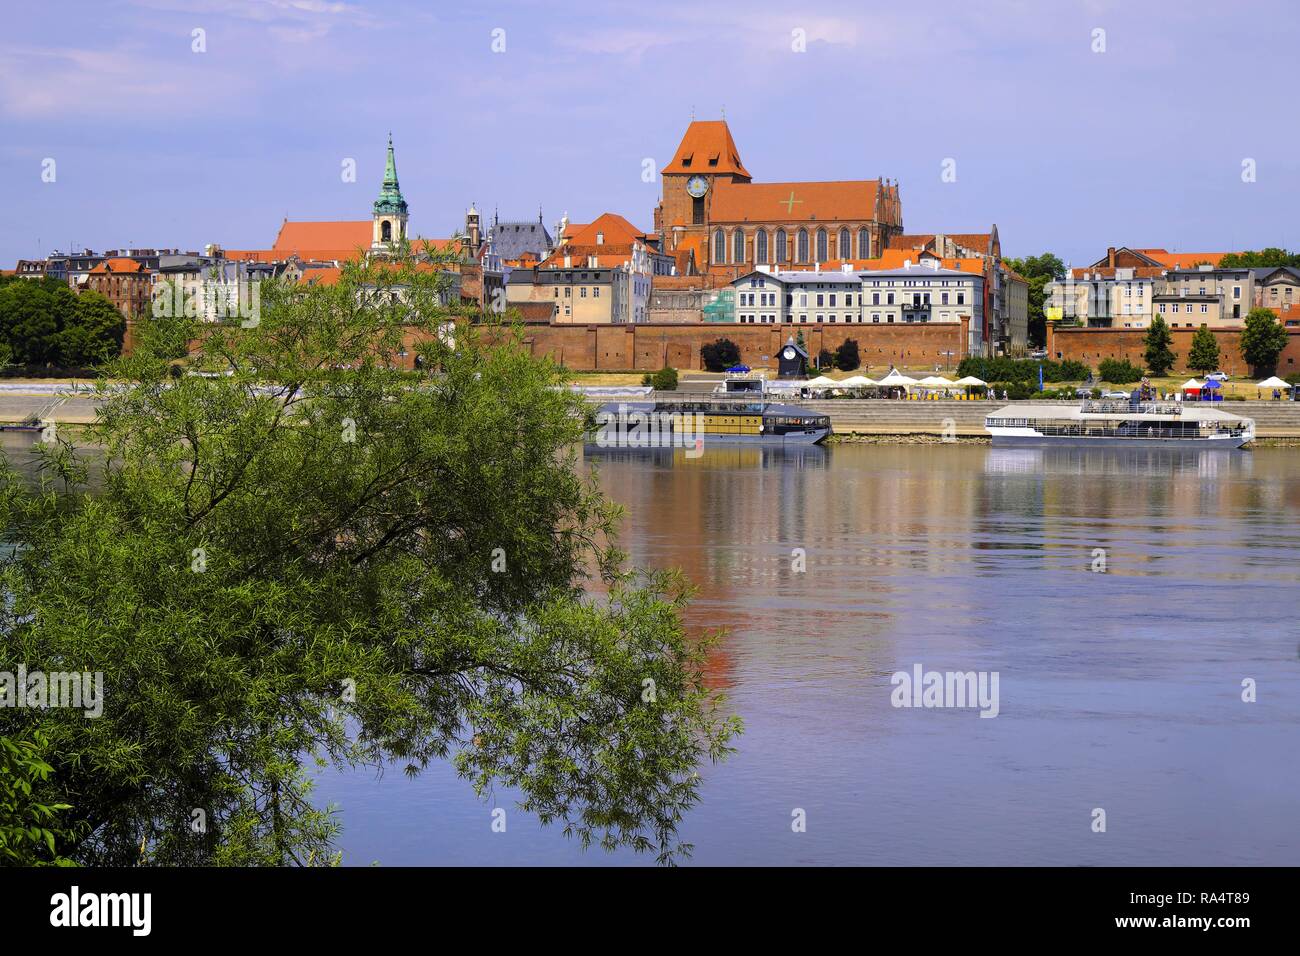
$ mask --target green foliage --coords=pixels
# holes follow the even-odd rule
[[[1113,384],[1127,384],[1140,381],[1144,373],[1143,369],[1130,363],[1127,359],[1121,360],[1106,358],[1099,363],[1098,374],[1101,380]]]
[[[1058,362],[1047,360],[1029,360],[1000,357],[989,358],[977,356],[967,356],[958,365],[958,377],[974,376],[989,382],[995,381],[1004,382],[1019,381],[1032,384],[1037,387],[1039,366],[1043,367],[1043,382],[1080,381],[1087,378],[1091,370],[1086,364],[1073,360]]]
[[[1041,347],[1046,343],[1046,323],[1044,307],[1046,295],[1045,286],[1049,281],[1064,279],[1065,267],[1060,258],[1050,252],[1042,255],[1008,259],[1004,260],[1008,266],[1028,281],[1028,336],[1031,344]]]
[[[1256,374],[1270,374],[1275,370],[1279,356],[1288,343],[1288,334],[1271,309],[1257,308],[1248,312],[1240,339],[1242,357]]]
[[[66,852],[79,863],[107,865],[324,865],[336,861],[334,816],[311,804],[304,769],[312,760],[343,768],[397,762],[411,775],[446,757],[480,794],[498,786],[519,794],[523,807],[587,845],[629,846],[670,863],[691,849],[677,838],[678,823],[699,797],[701,764],[725,757],[739,722],[722,714],[702,675],[708,641],[687,636],[680,619],[689,593],[680,576],[631,570],[613,541],[620,512],[576,466],[585,406],[552,363],[530,356],[517,330],[489,349],[478,326],[458,325],[451,336],[435,298],[439,277],[404,266],[393,271],[348,267],[337,286],[265,288],[257,327],[209,326],[190,367],[233,374],[172,376],[170,354],[196,328],[145,322],[139,348],[110,369],[128,387],[101,391],[101,410],[82,447],[38,445],[44,481],[34,489],[5,464],[0,470],[0,519],[13,546],[0,557],[0,669],[75,667],[104,673],[104,713],[94,720],[70,708],[0,708],[0,733],[23,740],[46,734],[57,796],[69,804],[78,841]],[[399,353],[414,346],[430,373],[404,371]],[[190,826],[194,809],[205,811],[206,827]]]
[[[855,339],[847,339],[836,348],[834,356],[834,366],[841,371],[852,371],[860,367],[859,347]]]
[[[1300,267],[1300,253],[1292,253],[1286,250],[1275,247],[1269,247],[1259,251],[1249,251],[1241,253],[1228,253],[1222,257],[1219,264],[1219,268],[1252,268],[1286,266]]]
[[[1216,370],[1220,362],[1220,349],[1215,334],[1205,325],[1201,325],[1194,334],[1189,350],[1187,364],[1190,369],[1201,372],[1206,372]]]
[[[1168,374],[1175,364],[1176,358],[1172,350],[1172,335],[1163,316],[1156,314],[1144,338],[1144,360],[1147,368],[1154,376],[1163,376]]]
[[[75,296],[65,284],[52,281],[20,280],[0,287],[0,358],[7,362],[37,365],[52,364],[62,367],[87,367],[97,365],[116,357],[120,353],[126,322],[106,297],[90,290]]]
[[[650,385],[657,391],[676,391],[679,383],[677,371],[673,368],[666,366],[651,375],[647,375],[645,383]]]
[[[700,350],[701,358],[706,370],[716,372],[724,371],[728,368],[740,363],[740,351],[735,342],[725,338],[720,338],[713,342],[703,345]]]
[[[835,363],[835,355],[828,349],[822,348],[818,354],[816,366],[820,370],[827,370],[833,367]]]
[[[49,802],[51,766],[42,758],[48,742],[38,730],[30,741],[0,737],[0,865],[17,866],[73,865],[59,853],[59,845],[67,842],[66,829],[61,825],[59,814],[71,808],[65,803]]]
[[[993,392],[995,398],[1002,398],[1004,391],[1008,400],[1026,400],[1039,395],[1036,384],[1032,385],[1023,381],[991,382],[987,390]]]

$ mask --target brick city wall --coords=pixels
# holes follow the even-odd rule
[[[1144,330],[1055,327],[1049,322],[1047,345],[1049,357],[1058,360],[1074,359],[1096,368],[1100,361],[1107,358],[1126,359],[1136,365],[1144,365]],[[1251,371],[1241,356],[1240,329],[1212,329],[1220,349],[1220,370],[1235,375],[1248,375]],[[1288,343],[1279,359],[1277,372],[1283,376],[1300,370],[1300,329],[1288,330]],[[1175,374],[1187,373],[1186,361],[1195,329],[1171,329],[1171,349],[1176,357]]]
[[[778,351],[791,336],[803,332],[806,347],[813,358],[824,348],[833,351],[846,339],[856,339],[863,365],[881,366],[894,364],[916,366],[940,363],[955,364],[965,354],[966,324],[819,326],[776,326],[721,324],[687,326],[671,324],[564,326],[529,326],[524,333],[524,342],[534,355],[546,354],[573,370],[654,370],[667,365],[680,369],[700,370],[700,347],[723,337],[738,345],[743,363],[755,367],[776,367]]]

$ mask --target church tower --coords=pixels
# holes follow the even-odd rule
[[[387,150],[387,157],[384,178],[379,196],[373,205],[373,231],[372,252],[390,251],[402,240],[407,238],[408,206],[401,193],[396,170],[392,138],[390,132]]]

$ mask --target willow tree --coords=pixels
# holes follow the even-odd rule
[[[143,325],[138,348],[116,365],[93,427],[41,447],[41,480],[36,488],[6,464],[0,474],[0,514],[12,546],[2,564],[0,670],[103,672],[104,706],[98,719],[71,709],[0,708],[0,737],[47,740],[49,804],[67,804],[60,822],[76,836],[60,852],[87,864],[307,864],[335,860],[336,819],[311,803],[306,771],[311,760],[343,767],[398,761],[411,775],[446,757],[475,789],[509,788],[524,808],[583,842],[654,852],[662,863],[690,851],[676,833],[682,816],[698,799],[701,766],[726,754],[737,727],[701,680],[705,648],[681,627],[685,588],[675,575],[628,569],[614,541],[618,513],[574,460],[583,411],[549,362],[529,356],[513,336],[485,348],[472,326],[449,326],[440,276],[404,261],[384,267],[349,267],[333,286],[273,285],[263,289],[261,316],[238,325],[197,325],[183,317]],[[185,340],[197,341],[186,374],[178,375],[172,356]]]

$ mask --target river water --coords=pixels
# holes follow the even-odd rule
[[[849,445],[784,454],[753,449],[608,454],[596,459],[605,489],[628,509],[622,542],[638,565],[681,567],[700,589],[687,618],[691,627],[728,628],[710,663],[710,677],[746,722],[736,755],[707,771],[702,803],[684,821],[697,864],[1110,864],[1231,865],[1300,862],[1300,449],[1197,453],[1001,449],[963,445]],[[354,864],[649,864],[649,858],[580,848],[516,810],[507,793],[483,804],[444,766],[411,781],[396,771],[325,774],[316,795],[342,806],[344,861]],[[893,707],[892,673],[925,670],[998,673],[998,716],[984,719],[972,708]],[[506,808],[506,832],[492,831],[492,807]],[[1242,701],[1244,679],[1255,681],[1255,702]],[[1105,832],[1093,832],[1098,809],[1105,811]]]
[[[687,617],[691,628],[726,628],[708,671],[746,725],[735,756],[704,771],[703,799],[682,827],[699,864],[1235,865],[1300,862],[1300,449],[1184,453],[1132,450],[1006,449],[953,445],[849,445],[794,452],[708,449],[697,459],[676,451],[590,455],[609,494],[628,508],[622,543],[639,566],[680,566],[700,589]],[[412,780],[395,770],[320,774],[315,798],[339,805],[345,864],[652,864],[651,857],[586,850],[517,810],[507,792],[483,803],[443,764]],[[923,670],[998,673],[997,717],[982,718],[977,708],[894,707],[891,674]],[[506,808],[506,832],[492,830],[494,806]],[[1242,701],[1245,679],[1255,681],[1255,701]],[[1105,832],[1093,832],[1097,809],[1105,811]],[[4,436],[10,453],[31,439]]]

